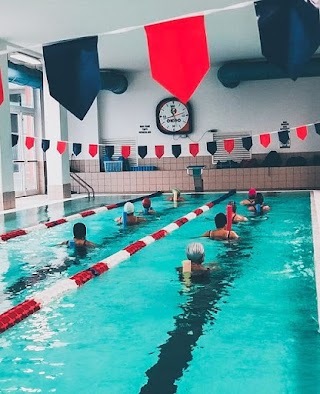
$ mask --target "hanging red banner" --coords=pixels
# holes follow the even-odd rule
[[[121,149],[121,154],[126,160],[130,155],[131,151],[131,147],[129,146],[122,146]]]
[[[31,150],[29,149],[33,148],[35,140],[35,139],[36,138],[27,136],[25,139],[25,144],[27,148],[27,149]]]
[[[64,141],[58,141],[57,144],[57,148],[58,152],[62,155],[65,151],[67,146],[67,143]]]
[[[234,143],[234,139],[226,139],[228,140],[224,140],[224,148],[229,154],[233,151],[235,142]]]
[[[98,145],[96,144],[89,144],[89,154],[93,157],[95,157],[97,155],[98,149]]]
[[[261,134],[260,137],[260,141],[261,145],[265,147],[266,148],[270,145],[271,139],[270,134]]]
[[[302,127],[297,127],[296,129],[297,137],[301,139],[302,140],[304,140],[306,137],[308,133],[308,129],[307,126],[300,126]]]
[[[0,68],[0,106],[3,103],[4,99],[3,83],[2,82],[2,73]]]
[[[188,101],[210,68],[210,64],[206,34],[204,16],[199,16],[181,19],[145,26],[149,53],[149,59],[152,77],[173,95],[185,103]]]
[[[160,159],[164,154],[164,146],[162,145],[156,145],[155,148],[155,153],[158,159]]]
[[[199,152],[199,144],[197,143],[192,143],[194,144],[189,144],[189,150],[190,154],[194,157],[196,157]]]

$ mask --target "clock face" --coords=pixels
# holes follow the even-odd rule
[[[191,121],[190,116],[190,106],[182,103],[178,100],[174,98],[170,98],[162,100],[158,105],[156,112],[157,121],[157,125],[160,131],[167,134],[186,134],[191,132],[190,121]]]

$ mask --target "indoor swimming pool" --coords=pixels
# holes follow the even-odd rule
[[[0,335],[0,393],[110,393],[114,394],[157,393],[201,394],[206,393],[316,393],[320,391],[320,344],[314,276],[310,199],[309,192],[293,193],[265,193],[265,199],[272,210],[262,217],[255,217],[238,204],[238,213],[249,216],[250,221],[232,226],[240,237],[237,241],[214,241],[199,236],[214,227],[213,219],[216,213],[226,211],[227,199],[167,236],[149,245],[118,266],[47,306]],[[60,243],[71,238],[74,221],[50,229],[33,232],[0,244],[0,312],[3,312],[63,277],[69,277],[163,227],[222,194],[185,195],[186,201],[175,207],[164,195],[153,199],[151,204],[158,213],[139,226],[125,229],[116,225],[114,220],[123,210],[119,208],[80,219],[87,227],[87,238],[100,246],[80,256]],[[196,283],[180,280],[176,270],[184,259],[187,243],[201,241],[205,248],[206,262],[216,262],[219,267],[206,282]],[[26,227],[21,218],[25,213],[17,212],[12,228]],[[239,193],[230,199],[240,202],[246,195]],[[141,202],[136,202],[136,212],[142,211]],[[92,208],[83,204],[79,210]]]

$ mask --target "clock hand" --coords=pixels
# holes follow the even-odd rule
[[[167,119],[174,117],[175,119],[175,117],[183,114],[184,113],[178,113],[180,114],[175,114],[166,118]]]

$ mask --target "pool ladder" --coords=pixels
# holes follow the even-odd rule
[[[72,171],[70,171],[70,175],[73,180],[86,190],[88,195],[88,199],[92,198],[91,197],[91,192],[93,200],[95,197],[95,192],[92,186],[90,185],[76,173]]]

